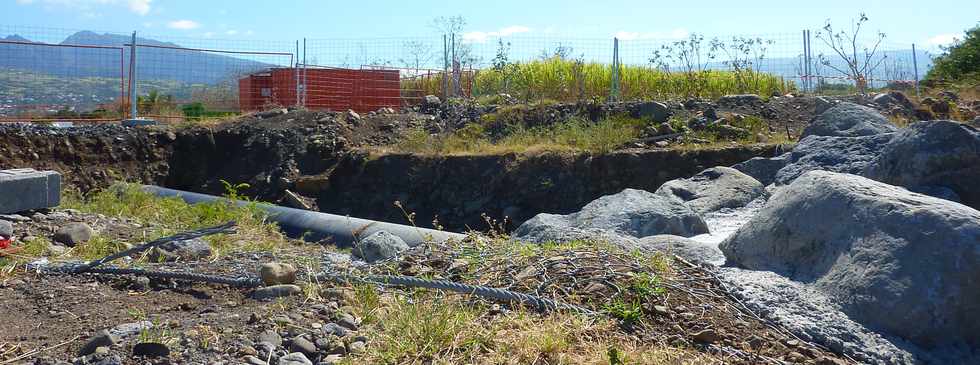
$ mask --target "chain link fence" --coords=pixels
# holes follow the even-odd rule
[[[876,47],[871,68],[857,81],[837,52],[810,31],[728,36],[681,34],[672,37],[574,38],[547,35],[495,37],[472,33],[411,37],[312,39],[269,41],[186,38],[137,34],[134,60],[133,34],[0,25],[0,120],[117,120],[130,117],[128,110],[135,102],[137,114],[167,121],[209,117],[277,107],[300,106],[317,109],[371,111],[386,107],[397,108],[419,104],[425,96],[495,98],[504,95],[524,102],[548,99],[561,101],[654,99],[688,97],[715,97],[721,94],[802,92],[820,94],[853,93],[858,82],[872,88],[912,89],[931,66],[932,55],[907,45],[871,39],[858,42],[857,50]]]

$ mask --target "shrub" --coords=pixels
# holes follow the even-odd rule
[[[934,66],[928,73],[926,78],[930,80],[943,80],[955,82],[961,81],[980,82],[980,24],[971,29],[966,31],[966,36],[964,40],[959,40],[949,47],[944,48],[945,53],[934,59]]]

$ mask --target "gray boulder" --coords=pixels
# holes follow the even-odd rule
[[[814,97],[815,113],[817,115],[821,114],[834,106],[836,102],[821,96]]]
[[[963,345],[980,348],[980,285],[980,229],[980,212],[960,204],[911,192],[905,189],[854,175],[812,170],[777,192],[755,217],[720,245],[728,264],[748,269],[772,271],[812,287],[824,293],[855,321],[888,334],[899,336],[926,348]]]
[[[303,353],[299,352],[294,352],[279,358],[278,363],[280,365],[312,365],[312,363]]]
[[[724,262],[725,257],[717,246],[711,244],[699,242],[683,237],[671,235],[653,235],[655,236],[644,237],[637,242],[637,246],[646,251],[653,251],[673,254],[690,261],[711,263]]]
[[[212,249],[209,243],[201,238],[195,238],[187,240],[168,242],[152,249],[147,257],[152,261],[157,262],[194,261],[206,258],[212,256]]]
[[[935,185],[927,185],[925,186],[917,186],[909,189],[910,191],[938,198],[952,201],[962,203],[962,200],[957,193],[948,187]]]
[[[0,220],[0,238],[9,238],[13,236],[13,227],[12,223],[5,220]]]
[[[59,228],[55,233],[52,239],[57,242],[62,243],[69,247],[72,247],[78,244],[86,242],[90,240],[94,234],[93,228],[84,223],[80,223],[76,222],[67,224]]]
[[[756,157],[731,166],[735,169],[754,178],[764,185],[768,185],[773,183],[779,170],[786,166],[789,160],[789,155],[785,154],[774,158]]]
[[[403,239],[386,231],[378,231],[362,240],[356,244],[352,251],[352,255],[367,262],[374,262],[394,257],[401,252],[409,249],[409,246],[405,243]]]
[[[538,242],[549,241],[553,238],[561,239],[569,234],[586,234],[590,232],[605,231],[606,235],[615,234],[639,238],[659,234],[670,234],[688,237],[709,232],[707,226],[701,216],[678,198],[662,195],[657,195],[643,190],[625,189],[620,193],[604,196],[589,203],[578,212],[566,215],[540,214],[518,227],[514,234],[518,239],[526,239]],[[548,237],[545,233],[557,233],[559,237]]]
[[[856,174],[861,174],[869,164],[873,162],[892,139],[895,134],[881,134],[872,136],[849,137],[814,136],[804,138],[794,149],[785,156],[788,163],[775,174],[774,182],[778,185],[788,184],[798,177],[807,172],[817,170]]]
[[[843,102],[818,115],[804,130],[800,138],[811,136],[831,136],[854,137],[894,132],[899,129],[876,110],[871,108],[847,102]]]
[[[907,187],[913,190],[919,190],[926,186],[944,186],[952,190],[965,204],[980,210],[980,131],[970,126],[947,120],[931,121],[914,123],[898,134],[882,151],[875,161],[868,165],[864,175],[870,178],[890,184]]]
[[[718,99],[717,103],[721,105],[726,105],[730,106],[743,105],[762,104],[763,102],[762,98],[758,95],[754,94],[740,94],[736,95],[727,95],[723,96]]]
[[[723,208],[735,208],[742,207],[758,197],[766,193],[764,185],[752,177],[733,168],[720,166],[707,169],[687,179],[676,179],[664,183],[654,194],[677,198],[683,201],[696,212],[703,214]]]
[[[659,102],[651,101],[636,104],[631,107],[630,110],[631,115],[635,118],[648,119],[660,123],[667,122],[672,113],[671,112],[667,105]]]
[[[635,247],[636,243],[635,238],[602,229],[573,226],[566,215],[541,213],[526,221],[514,231],[513,237],[520,241],[539,243],[579,241],[603,241],[623,247]]]

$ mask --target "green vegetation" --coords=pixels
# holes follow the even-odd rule
[[[498,69],[493,68],[477,71],[474,75],[464,74],[462,85],[472,85],[473,97],[490,96],[506,93],[524,102],[531,102],[546,99],[569,102],[578,101],[605,100],[610,92],[612,68],[606,64],[551,57],[547,59],[520,63],[510,63]],[[620,91],[622,100],[641,100],[692,97],[715,98],[728,94],[751,93],[762,95],[770,95],[775,92],[782,94],[792,90],[793,85],[779,76],[748,70],[738,72],[711,70],[684,72],[669,72],[650,66],[633,66],[623,65],[620,71]],[[420,90],[425,94],[440,94],[442,87],[441,75],[402,81],[405,90]]]
[[[582,151],[602,153],[613,150],[638,137],[645,123],[641,120],[625,117],[611,117],[597,122],[593,122],[580,118],[574,118],[554,124],[532,127],[527,127],[522,124],[497,123],[493,120],[486,120],[482,123],[474,123],[452,133],[447,134],[433,135],[422,129],[412,131],[400,142],[393,147],[398,152],[428,154],[482,154],[539,151]]]
[[[934,59],[934,65],[925,78],[929,80],[943,80],[955,83],[964,83],[980,84],[980,25],[970,29],[965,32],[965,38],[944,49],[944,53],[938,57]]]
[[[548,99],[564,101],[603,100],[609,95],[613,68],[605,64],[552,57],[544,60],[510,64],[500,69],[482,70],[475,75],[474,95],[488,95],[507,93],[525,101]],[[683,72],[667,72],[650,66],[620,66],[620,92],[622,100],[640,100],[694,97],[716,98],[727,94],[750,93],[769,95],[775,92],[784,93],[789,90],[788,84],[780,77],[762,73],[748,71],[740,72],[710,70]],[[752,83],[742,82],[744,76],[753,79]]]
[[[219,253],[232,248],[248,250],[271,250],[285,243],[285,238],[274,224],[267,222],[258,202],[253,201],[241,206],[220,202],[214,202],[190,205],[178,198],[161,198],[143,191],[135,184],[118,183],[105,190],[97,191],[83,197],[78,194],[66,194],[62,207],[114,217],[127,217],[152,226],[154,230],[146,233],[147,240],[189,230],[212,226],[234,220],[238,223],[236,234],[210,236],[206,238]],[[95,239],[76,248],[85,255],[95,257],[118,250],[118,244],[104,239]],[[227,196],[236,199],[245,199],[237,192],[244,186],[227,184],[228,192]]]
[[[209,110],[202,102],[195,102],[193,103],[184,105],[181,109],[187,121],[201,121],[214,118],[224,118],[237,115],[238,113],[232,112]]]

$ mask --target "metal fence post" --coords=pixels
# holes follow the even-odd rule
[[[299,70],[300,56],[299,58],[300,51],[299,44],[299,40],[296,40],[295,42],[296,61],[294,65],[293,71],[295,78],[295,106],[300,107],[300,77]]]
[[[443,91],[442,95],[443,99],[447,99],[448,97],[449,80],[448,69],[449,60],[448,59],[449,55],[448,46],[448,39],[446,34],[443,34],[444,48],[443,56],[444,64],[442,77],[443,85]]]
[[[308,65],[306,56],[307,52],[306,42],[306,38],[303,38],[303,51],[302,86],[302,90],[303,94],[301,107],[307,108],[308,88],[308,78],[307,69]]]
[[[138,96],[137,98],[138,93],[136,80],[137,70],[136,71],[137,37],[135,30],[132,34],[130,58],[130,76],[129,74],[130,82],[130,117],[132,120],[136,120],[138,116],[137,104]]]
[[[810,63],[808,41],[808,30],[802,30],[803,56],[803,61],[804,63],[802,71],[803,72],[802,79],[803,92],[810,92],[809,78],[810,70]]]
[[[614,37],[613,52],[613,58],[611,74],[611,81],[610,90],[609,101],[612,102],[618,101],[619,97],[620,89],[620,84],[619,86],[620,79],[619,75],[620,69],[618,47],[618,38]]]
[[[917,63],[916,45],[913,42],[912,47],[913,64],[914,76],[914,81],[915,91],[917,98],[919,95],[919,77]]]

